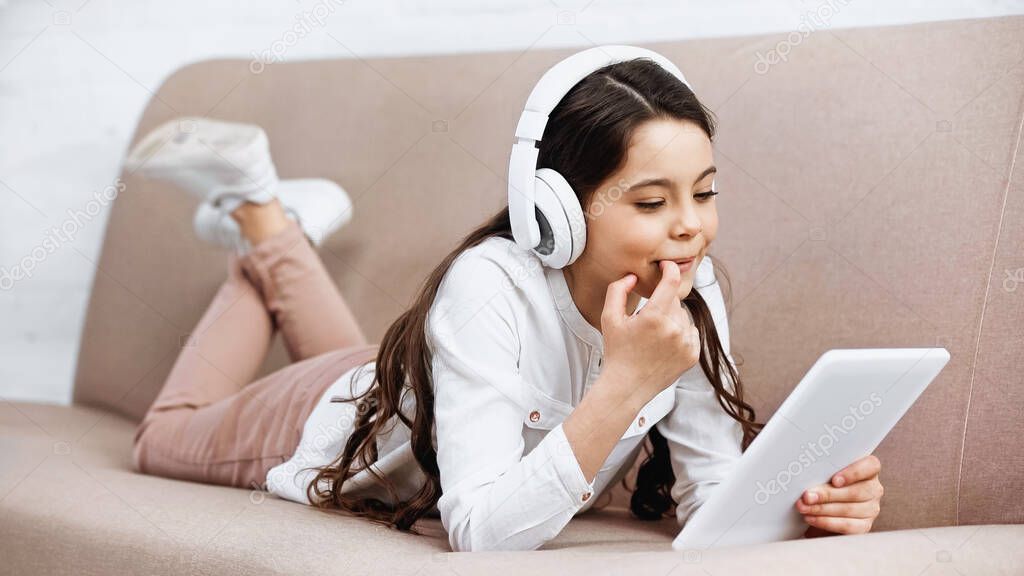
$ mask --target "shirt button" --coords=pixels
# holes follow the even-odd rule
[[[645,424],[646,420],[644,416],[640,416],[638,421],[638,425],[642,428]]]
[[[531,422],[538,422],[540,419],[540,412],[536,410],[535,410],[530,413],[529,418]]]
[[[585,502],[591,497],[591,492],[588,491],[582,495],[582,501]]]

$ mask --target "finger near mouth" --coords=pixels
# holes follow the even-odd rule
[[[660,266],[661,260],[652,261],[651,265],[655,267],[656,269],[660,270],[661,268]],[[678,267],[679,265],[676,261],[665,261],[671,264]],[[692,265],[696,263],[697,259],[696,258],[691,261],[691,265],[690,270],[694,269]]]

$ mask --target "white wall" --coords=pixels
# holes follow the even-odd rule
[[[877,0],[831,0],[771,3],[740,0],[719,3],[652,0],[617,2],[601,0],[445,0],[427,3],[413,0],[284,0],[216,1],[0,0],[0,359],[0,398],[68,403],[84,312],[107,216],[105,208],[94,215],[84,211],[104,207],[94,196],[112,184],[134,127],[148,99],[167,75],[187,62],[219,56],[247,57],[284,46],[280,58],[293,59],[482,51],[636,42],[796,30],[810,10],[837,8],[827,25],[839,28],[1024,13],[1024,0],[919,0],[896,3]],[[306,22],[309,33],[294,37],[284,35],[300,21]],[[32,265],[31,277],[15,281],[10,271]],[[321,25],[309,25],[313,11],[328,12]],[[74,235],[53,232],[65,225]],[[74,221],[68,211],[81,211]]]

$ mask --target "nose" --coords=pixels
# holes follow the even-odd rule
[[[676,236],[684,237],[688,236],[692,237],[699,233],[702,229],[702,223],[695,209],[687,203],[679,208],[681,212],[675,221],[672,233]]]

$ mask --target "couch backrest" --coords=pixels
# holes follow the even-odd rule
[[[721,122],[715,145],[721,226],[713,250],[731,277],[730,325],[741,376],[763,423],[819,355],[830,348],[945,346],[953,356],[946,368],[878,449],[886,492],[879,528],[1024,521],[1024,447],[1019,438],[1024,402],[1024,286],[1016,286],[1024,270],[1024,170],[1018,159],[1024,89],[1024,17],[1009,17],[918,25],[647,44],[676,62]],[[310,61],[253,66],[246,60],[205,61],[180,69],[161,86],[139,122],[135,140],[165,120],[184,115],[203,115],[265,126],[281,177],[327,177],[340,183],[355,197],[355,219],[321,249],[327,266],[374,342],[409,303],[423,279],[464,233],[503,206],[509,148],[521,105],[544,69],[576,50],[531,50],[448,56]],[[114,204],[87,314],[75,385],[74,402],[99,405],[139,419],[154,398],[182,342],[225,274],[224,252],[201,245],[190,232],[194,201],[165,184],[124,175],[126,187]],[[269,372],[287,361],[279,342],[263,367]],[[626,491],[616,488],[613,505],[626,506]]]

